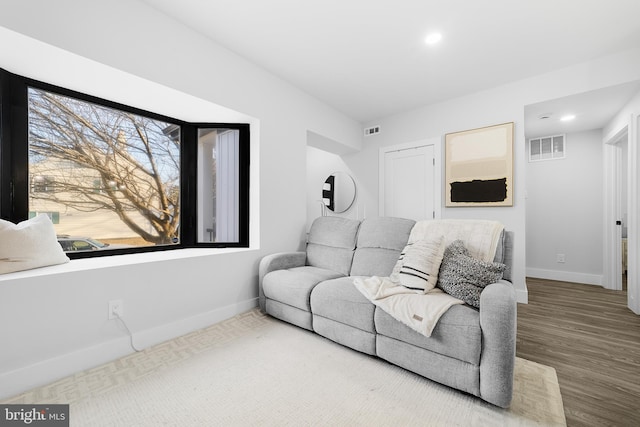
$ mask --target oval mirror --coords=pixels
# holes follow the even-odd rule
[[[356,193],[356,187],[353,178],[348,174],[344,172],[334,172],[325,180],[322,191],[322,199],[323,203],[327,208],[335,213],[342,213],[348,210],[354,202]]]

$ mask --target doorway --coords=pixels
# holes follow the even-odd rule
[[[640,235],[638,216],[639,199],[638,194],[638,151],[639,135],[637,130],[640,125],[640,115],[630,113],[627,123],[617,132],[606,140],[604,145],[605,181],[605,270],[606,289],[622,290],[622,280],[623,268],[627,270],[627,294],[628,308],[640,315],[640,284],[638,280],[638,246]],[[627,262],[623,264],[623,248],[626,248]],[[623,246],[623,234],[626,238],[626,246]]]
[[[605,142],[604,148],[605,168],[605,230],[604,265],[605,287],[614,290],[622,290],[623,276],[628,267],[625,250],[628,231],[628,165],[628,126],[625,126]]]
[[[583,126],[587,129],[601,130],[606,133],[600,135],[602,175],[602,202],[594,209],[584,211],[582,215],[592,215],[602,206],[601,222],[596,226],[576,231],[587,230],[602,240],[590,246],[580,247],[575,250],[575,255],[580,257],[581,251],[588,250],[594,253],[600,250],[602,269],[598,281],[593,283],[609,289],[622,291],[622,272],[627,269],[627,292],[629,309],[640,314],[640,237],[640,193],[640,175],[637,170],[640,160],[640,136],[638,130],[640,126],[640,80],[525,106],[525,136],[552,135],[579,131],[576,127]],[[572,272],[581,270],[570,270],[568,263],[563,264],[565,257],[553,259],[554,247],[542,249],[528,246],[534,239],[527,239],[527,275],[535,266],[538,258],[548,260],[549,279],[562,280],[561,275],[565,271]],[[557,119],[566,112],[574,113],[576,120],[565,122]],[[623,234],[627,240],[627,264],[623,265]],[[549,129],[557,124],[566,126],[568,130]],[[578,283],[590,283],[583,280],[566,280]],[[568,222],[566,227],[575,226],[575,222]],[[528,186],[536,184],[528,179]],[[528,211],[532,205],[529,200],[527,204]],[[527,222],[529,227],[529,218],[536,218],[528,215]],[[527,229],[528,233],[537,231]]]

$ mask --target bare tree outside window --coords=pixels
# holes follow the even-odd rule
[[[177,241],[180,218],[180,137],[177,125],[98,105],[30,87],[28,96],[29,104],[29,171],[32,188],[29,199],[29,211],[34,212],[60,212],[60,219],[55,230],[60,234],[71,234],[115,241],[119,239],[138,240],[134,245],[171,244]],[[43,181],[47,184],[43,192]]]

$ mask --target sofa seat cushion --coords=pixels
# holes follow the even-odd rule
[[[479,318],[479,311],[466,305],[454,305],[442,315],[432,332],[431,337],[426,337],[398,321],[378,307],[375,313],[375,328],[379,334],[401,341],[450,357],[478,366],[480,361],[482,335]]]
[[[325,281],[315,287],[311,295],[311,309],[313,314],[351,326],[367,332],[375,333],[374,320],[375,306],[361,294],[353,284],[353,277],[343,277]]]
[[[263,282],[263,289],[265,297],[306,311],[310,311],[310,296],[311,292],[316,285],[323,281],[343,276],[341,273],[321,268],[308,266],[273,271],[265,275]]]

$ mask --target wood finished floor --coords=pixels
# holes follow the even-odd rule
[[[568,426],[640,426],[640,317],[628,309],[626,291],[612,291],[596,286],[527,278],[529,304],[518,304],[517,356],[554,367],[557,372]]]

